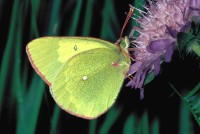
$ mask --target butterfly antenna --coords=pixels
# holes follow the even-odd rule
[[[133,6],[129,4],[130,8],[129,12],[128,13],[125,21],[120,34],[120,38],[121,40],[122,36],[124,30],[126,26],[134,11],[134,7]]]

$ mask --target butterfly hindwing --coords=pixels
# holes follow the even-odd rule
[[[113,66],[113,63],[120,60],[120,56],[114,51],[110,49],[102,48],[98,48],[81,53],[74,56],[70,59],[68,61],[63,67],[57,75],[51,89],[51,93],[54,99],[61,108],[70,113],[77,116],[84,118],[89,118],[87,119],[95,118],[102,114],[110,107],[111,107],[117,97],[125,76],[123,73],[126,67],[122,66]]]

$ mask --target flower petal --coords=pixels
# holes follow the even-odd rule
[[[158,39],[160,40],[152,41],[147,47],[147,51],[153,54],[155,54],[155,53],[163,51],[167,49],[171,43],[170,39]]]
[[[144,82],[144,80],[146,76],[147,68],[146,70],[142,72],[139,79],[140,79],[138,82],[138,83],[137,87],[141,89]]]
[[[154,63],[154,74],[157,75],[159,74],[160,70],[160,62],[161,60],[159,56]]]
[[[176,38],[177,36],[178,31],[170,28],[170,27],[166,25],[166,32],[170,34],[173,38]]]
[[[144,99],[144,88],[140,88],[140,100]]]
[[[141,62],[135,62],[135,63],[131,65],[127,74],[129,74],[127,75],[133,74],[140,68],[141,64]]]
[[[130,86],[131,88],[135,88],[135,76],[133,79],[129,81],[126,85],[127,87]]]
[[[183,32],[190,28],[191,24],[191,22],[187,22],[180,30],[180,32]]]
[[[200,1],[198,0],[190,0],[189,6],[193,9],[196,10],[200,10]]]
[[[173,52],[175,44],[175,42],[174,42],[170,44],[167,49],[165,55],[165,60],[166,62],[170,62],[172,57]]]

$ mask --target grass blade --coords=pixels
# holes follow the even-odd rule
[[[180,111],[180,115],[179,130],[179,134],[187,134],[191,133],[191,123],[189,122],[191,122],[190,118],[190,114],[188,109],[184,103],[183,101],[181,104]]]
[[[32,6],[31,10],[32,8],[31,21],[31,27],[32,35],[36,35],[34,36],[39,37],[39,34],[37,26],[37,17],[39,9],[40,1],[41,0],[31,0],[31,8]]]
[[[92,119],[89,123],[89,134],[96,134],[96,131],[97,119],[93,120]]]
[[[93,10],[93,6],[94,0],[87,0],[87,2],[85,16],[83,27],[83,34],[81,35],[85,36],[89,36],[91,25],[92,15],[93,11],[91,10]]]
[[[112,22],[116,22],[114,23],[115,25],[117,21],[115,11],[113,5],[113,1],[111,0],[105,0],[105,3],[103,8],[102,15],[103,16],[102,21],[101,32],[100,37],[104,39],[106,38],[116,40],[116,38],[114,34],[112,33],[115,33],[112,28],[113,26],[112,27]]]
[[[141,134],[148,134],[149,132],[149,124],[147,110],[143,115],[141,121],[141,127],[142,125],[141,130],[142,128]]]
[[[129,115],[128,119],[127,117],[125,124],[124,122],[123,134],[134,134],[135,132],[135,119],[133,115],[131,113],[131,115]]]
[[[15,0],[13,5],[11,19],[10,23],[10,27],[5,49],[3,55],[1,66],[0,75],[0,106],[1,108],[2,99],[4,92],[5,87],[8,74],[8,70],[11,62],[10,54],[11,56],[11,54],[15,36],[16,24],[19,11],[19,2],[20,4],[19,0]],[[1,113],[1,109],[0,107],[0,111]]]
[[[106,116],[106,118],[104,122],[99,131],[99,134],[108,134],[110,129],[114,123],[117,119],[120,113],[121,113],[121,109],[117,109],[116,107],[112,107],[108,112]]]
[[[145,9],[140,5],[144,5],[145,1],[146,0],[135,0],[134,3],[134,7],[143,11]],[[134,18],[139,19],[137,18],[141,15],[140,14],[138,10],[134,10],[134,15],[135,13]],[[134,26],[138,27],[141,25],[135,20],[132,21],[132,26]],[[140,34],[139,33],[135,31],[134,33],[132,30],[130,34],[132,34],[128,36],[132,36],[136,37]]]
[[[186,102],[187,106],[191,112],[198,124],[200,127],[200,83],[198,83],[191,91],[184,96],[180,94],[172,84],[170,84],[171,88],[177,93],[182,100]]]
[[[71,36],[75,35],[77,27],[78,27],[78,24],[80,16],[82,5],[82,0],[77,0],[76,3],[77,1],[76,7],[74,11],[73,17],[70,30],[69,29],[68,35]]]
[[[60,114],[60,108],[56,105],[55,104],[52,120],[51,118],[51,123],[50,134],[54,134],[58,132],[56,131],[58,126],[58,122]]]
[[[184,97],[183,98],[187,103],[189,108],[193,115],[195,119],[199,125],[200,127],[200,83],[198,83],[193,90],[192,90]]]
[[[57,35],[58,33],[58,31],[60,24],[59,11],[61,3],[61,0],[53,0],[51,13],[49,25],[47,33],[52,36],[53,35]]]
[[[151,127],[152,134],[159,134],[159,121],[156,117],[156,119],[154,119]]]
[[[35,131],[36,126],[39,114],[39,110],[41,105],[43,93],[45,88],[44,82],[35,74],[32,80],[31,87],[30,85],[29,89],[22,102],[19,103],[17,125],[17,134],[27,133],[29,134],[33,134]],[[37,100],[36,98],[37,96]]]

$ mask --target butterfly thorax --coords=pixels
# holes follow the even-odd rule
[[[128,49],[129,45],[129,41],[127,37],[125,36],[126,37],[122,38],[119,44],[119,47],[118,52],[120,56],[120,57],[119,61],[117,61],[113,62],[113,63],[112,65],[116,67],[122,67],[125,72],[129,69],[131,63],[130,56]]]

